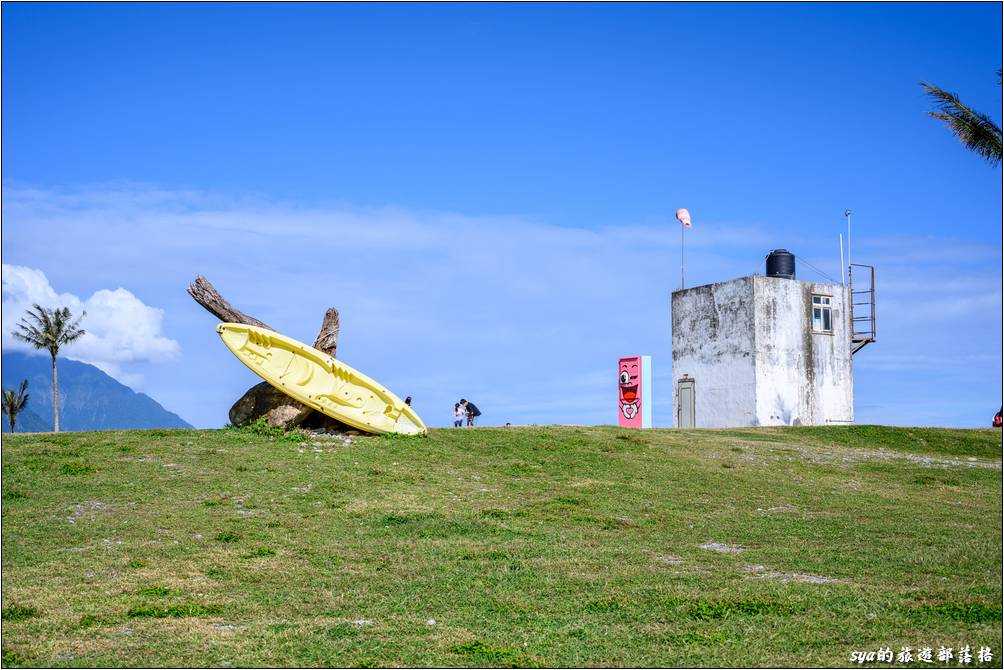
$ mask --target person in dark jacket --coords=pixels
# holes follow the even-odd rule
[[[473,427],[475,424],[475,419],[481,415],[480,411],[474,403],[470,402],[465,399],[461,399],[460,404],[465,408],[467,417],[467,423],[468,427]]]

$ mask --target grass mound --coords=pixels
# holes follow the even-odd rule
[[[853,426],[691,431],[556,427],[431,431],[426,439],[363,437],[334,448],[253,426],[215,431],[135,431],[5,436],[3,443],[3,666],[42,666],[845,666],[852,651],[968,645],[1001,651],[1001,445],[999,432]]]

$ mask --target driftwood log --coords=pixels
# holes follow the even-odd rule
[[[312,409],[287,396],[266,382],[262,382],[249,389],[231,408],[229,414],[230,424],[243,425],[253,422],[259,418],[265,418],[269,426],[288,429],[299,426],[340,431],[351,430],[351,428]],[[229,303],[204,276],[199,275],[186,290],[196,302],[222,321],[256,326],[274,330],[263,322],[238,310]],[[325,313],[313,347],[335,358],[341,318],[337,309],[329,308]]]

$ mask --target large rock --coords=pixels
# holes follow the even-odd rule
[[[314,411],[312,409],[292,399],[266,382],[261,382],[247,391],[230,409],[229,418],[231,424],[239,426],[251,423],[264,416],[270,427],[280,427],[286,430],[296,427]]]
[[[350,435],[357,435],[361,434],[359,430],[354,428],[335,419],[315,411],[307,416],[300,426],[302,428],[317,431],[321,431],[331,433],[342,433]]]
[[[269,427],[279,427],[285,430],[300,427],[337,432],[356,431],[351,427],[311,409],[286,395],[266,382],[261,382],[247,391],[231,408],[229,414],[230,423],[237,426],[249,424],[262,417],[267,420]]]

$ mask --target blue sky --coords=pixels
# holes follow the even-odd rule
[[[311,340],[326,306],[338,306],[344,318],[339,356],[415,402],[430,425],[446,425],[456,398],[475,398],[490,423],[611,423],[615,418],[613,383],[618,355],[653,355],[656,425],[671,425],[669,294],[679,281],[677,207],[689,207],[696,222],[688,237],[688,283],[707,283],[760,271],[766,250],[784,246],[836,277],[844,208],[855,210],[854,259],[878,266],[879,342],[855,356],[856,410],[859,422],[983,426],[1001,403],[1001,172],[965,150],[931,118],[918,81],[936,82],[1000,121],[1001,7],[996,3],[896,4],[423,5],[7,4],[2,5],[4,332],[19,301],[38,295],[86,308],[94,338],[66,354],[94,362],[198,426],[221,426],[231,402],[256,380],[219,343],[212,320],[183,291],[201,271],[241,308],[294,337]]]

